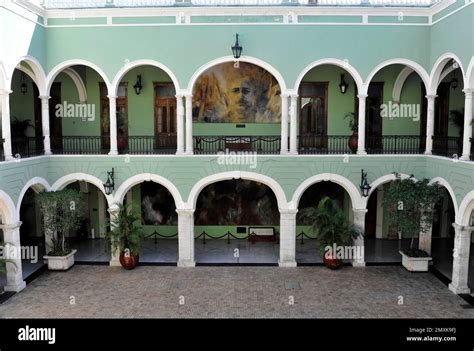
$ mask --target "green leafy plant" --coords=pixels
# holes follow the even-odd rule
[[[117,251],[122,252],[127,249],[128,249],[131,256],[137,256],[140,251],[140,242],[144,235],[143,228],[139,225],[136,224],[140,222],[140,217],[129,207],[121,205],[120,206],[115,220],[112,219],[108,222],[112,230],[108,231],[107,237],[108,241],[111,245],[113,254],[117,254]]]
[[[43,218],[43,223],[45,234],[51,239],[52,245],[51,251],[47,254],[50,256],[64,256],[68,254],[72,251],[68,246],[66,242],[66,235],[79,227],[82,219],[83,207],[83,199],[81,193],[76,190],[69,189],[66,189],[54,192],[45,192],[38,194],[37,199],[38,205]]]
[[[14,138],[23,138],[27,137],[26,133],[29,128],[34,128],[34,126],[31,122],[31,121],[27,119],[25,120],[20,120],[16,117],[14,117],[11,122],[11,137]]]
[[[464,126],[464,110],[451,110],[450,113],[449,117],[454,125],[458,127],[459,135],[461,137],[463,136]]]
[[[301,219],[310,224],[316,236],[317,245],[322,254],[324,254],[325,248],[334,244],[337,246],[353,246],[355,240],[363,234],[352,224],[348,221],[343,211],[337,206],[335,202],[328,197],[323,197],[316,207],[310,207],[301,211]]]
[[[399,232],[406,237],[411,237],[410,248],[403,250],[406,255],[413,257],[428,257],[427,253],[413,247],[415,238],[421,233],[427,233],[431,227],[436,213],[435,208],[436,203],[442,199],[442,194],[441,187],[437,184],[429,184],[429,180],[425,179],[418,181],[412,176],[402,179],[400,175],[396,173],[396,180],[391,183],[387,190],[385,190],[383,203],[385,209],[389,212],[388,220],[390,225],[395,224]]]
[[[358,131],[358,117],[357,113],[353,112],[350,112],[345,115],[344,119],[349,119],[349,127],[353,133]]]

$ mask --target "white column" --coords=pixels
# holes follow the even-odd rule
[[[7,262],[6,265],[7,284],[5,287],[5,291],[11,291],[18,292],[24,289],[26,285],[22,275],[22,264],[21,257],[16,256],[8,259],[11,262]],[[4,242],[8,244],[4,247],[7,251],[11,250],[16,252],[20,251],[20,234],[19,229],[21,225],[21,222],[14,224],[6,224],[0,226],[3,230],[4,238]]]
[[[298,154],[298,145],[297,134],[298,122],[297,103],[297,99],[298,95],[297,94],[294,94],[290,95],[290,111],[289,109],[290,119],[290,154]]]
[[[116,204],[112,204],[108,209],[108,211],[110,215],[110,230],[117,230],[117,217],[119,213],[120,207]],[[111,246],[111,258],[110,263],[109,261],[110,266],[121,266],[119,259],[120,255],[119,249],[114,253]]]
[[[280,252],[279,263],[278,261],[280,267],[296,267],[296,261],[295,257],[296,253],[296,215],[298,210],[295,209],[291,210],[280,210]]]
[[[50,135],[50,123],[49,102],[50,96],[38,96],[41,100],[41,107],[42,129],[43,135],[44,151],[44,155],[48,155],[52,154],[51,150]]]
[[[288,154],[288,118],[289,112],[288,99],[288,95],[286,94],[281,94],[281,150],[280,154]]]
[[[354,243],[357,248],[356,252],[357,256],[353,259],[352,264],[355,267],[365,267],[365,252],[364,239],[363,235],[365,231],[365,217],[368,210],[366,209],[353,209],[353,223],[355,227],[359,230],[362,235],[357,238]]]
[[[118,153],[117,140],[117,127],[116,104],[116,99],[117,97],[112,95],[108,95],[109,103],[109,109],[110,117],[109,115],[110,137],[110,150],[109,155],[117,155]]]
[[[384,208],[383,204],[384,192],[383,185],[376,190],[377,199],[377,203],[376,224],[376,239],[382,239],[383,237],[383,228]]]
[[[192,95],[186,95],[185,98],[186,112],[185,110],[186,116],[186,154],[193,154],[193,136],[192,115]]]
[[[177,103],[177,119],[176,123],[177,133],[177,149],[176,154],[184,154],[184,114],[183,95],[176,95]]]
[[[435,104],[435,100],[437,96],[438,95],[426,95],[427,101],[427,115],[426,130],[426,145],[425,154],[427,155],[431,155],[432,153],[433,142],[434,128],[434,120]]]
[[[453,227],[455,228],[455,238],[454,243],[453,258],[452,281],[449,285],[450,290],[457,294],[469,294],[470,290],[468,287],[468,276],[470,252],[471,233],[474,229],[474,227],[466,227],[453,223]]]
[[[365,147],[366,120],[366,102],[367,94],[357,94],[358,100],[358,145],[357,154],[362,155],[366,155],[367,153]]]
[[[178,267],[195,267],[194,250],[194,210],[190,209],[177,209],[176,211],[178,214],[178,250],[179,252]]]
[[[473,128],[471,124],[473,120],[473,101],[474,89],[464,89],[465,97],[464,121],[463,149],[461,160],[469,160],[470,158],[471,147],[472,129]]]
[[[2,110],[2,137],[4,141],[3,144],[3,148],[5,160],[10,160],[13,158],[12,155],[11,132],[10,111],[9,96],[12,91],[8,90],[0,90],[0,94]]]

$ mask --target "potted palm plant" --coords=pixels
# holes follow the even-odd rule
[[[120,254],[119,259],[122,267],[129,270],[134,268],[138,265],[140,248],[140,242],[144,235],[144,233],[141,226],[136,225],[140,218],[132,209],[126,206],[120,205],[117,214],[116,218],[109,221],[112,230],[108,232],[107,238],[112,248],[112,253],[115,255],[119,250]]]
[[[341,258],[333,248],[338,248],[354,247],[354,241],[363,234],[352,224],[348,221],[343,211],[328,197],[323,197],[316,207],[310,207],[303,210],[300,218],[307,223],[310,224],[312,229],[316,236],[317,245],[323,256],[323,262],[328,268],[335,269],[339,268],[343,263]]]
[[[66,235],[77,229],[80,225],[83,209],[83,202],[82,195],[78,191],[71,189],[66,189],[54,192],[45,192],[38,194],[37,200],[43,219],[43,225],[46,238],[48,243],[47,254],[44,258],[48,260],[48,268],[51,270],[68,270],[74,263],[74,255],[77,251],[69,247],[66,240]]]
[[[411,238],[410,247],[400,251],[403,266],[410,271],[428,271],[429,263],[432,259],[428,253],[422,249],[414,247],[414,239],[420,235],[428,233],[431,228],[435,214],[435,205],[442,199],[442,193],[439,184],[429,184],[429,180],[425,179],[418,181],[412,177],[402,179],[399,174],[396,174],[397,179],[392,183],[384,193],[384,206],[388,212],[389,225],[396,224],[399,233],[403,236]]]
[[[358,144],[358,118],[356,113],[354,112],[348,112],[344,118],[348,118],[349,120],[349,128],[351,129],[352,133],[352,134],[349,138],[348,142],[348,146],[352,152],[352,153],[356,153],[357,152]]]

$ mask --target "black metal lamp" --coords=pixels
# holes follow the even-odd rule
[[[141,75],[137,75],[137,80],[134,86],[133,87],[135,91],[135,92],[138,96],[141,92],[143,88]]]
[[[236,34],[236,41],[232,48],[233,55],[235,59],[239,59],[241,55],[243,49],[242,46],[239,45],[238,36],[238,34]]]
[[[459,82],[456,76],[456,71],[453,72],[453,77],[451,81],[451,86],[454,91],[458,86]]]
[[[25,82],[25,74],[26,73],[22,72],[22,83],[20,87],[21,92],[22,94],[26,94],[27,92],[27,84]]]
[[[114,182],[114,169],[113,167],[111,172],[107,171],[107,179],[106,183],[103,184],[106,196],[112,194],[115,185]]]
[[[367,172],[366,174],[362,168],[361,173],[361,182],[360,186],[361,192],[363,197],[368,197],[371,187],[368,183],[367,178]]]
[[[339,86],[340,90],[341,93],[344,94],[346,93],[348,88],[348,84],[345,80],[344,74],[341,74],[341,78]]]

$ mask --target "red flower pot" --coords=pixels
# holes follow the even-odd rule
[[[358,148],[358,133],[354,131],[353,133],[348,140],[348,146],[352,152],[352,153],[356,153]]]
[[[130,270],[134,268],[138,265],[139,260],[139,256],[138,255],[134,256],[129,254],[130,253],[122,252],[120,255],[119,260],[123,268]]]
[[[323,257],[323,262],[325,266],[329,268],[334,270],[339,268],[342,264],[342,260],[340,259],[334,258],[330,255],[329,254],[325,254]]]

